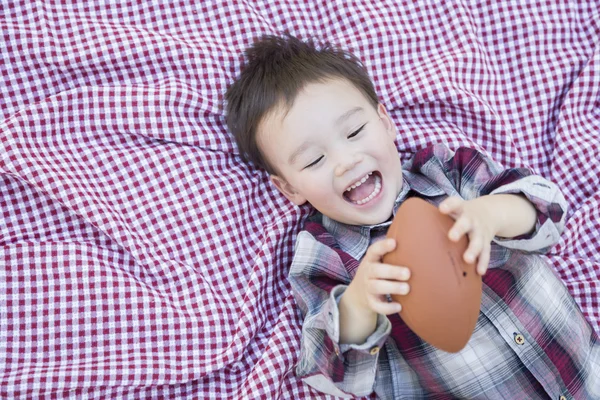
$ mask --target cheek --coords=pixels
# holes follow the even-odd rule
[[[324,171],[313,174],[306,182],[306,184],[302,187],[307,198],[309,197],[313,199],[313,202],[321,204],[328,204],[334,200],[333,191],[334,193],[333,184],[329,175]]]
[[[393,138],[390,133],[383,130],[378,130],[377,132],[373,132],[373,134],[366,142],[369,147],[373,149],[376,148],[379,153],[386,153],[390,151],[390,148],[395,151],[396,147],[395,142],[395,135]]]
[[[373,154],[375,154],[377,158],[387,164],[392,163],[396,160],[395,159],[399,157],[397,149],[394,143],[389,141],[384,141],[382,140],[378,143],[382,143],[376,147],[378,148],[373,149]]]
[[[399,158],[399,154],[396,145],[395,141],[391,140],[387,140],[385,143],[385,148],[390,157],[397,158]]]

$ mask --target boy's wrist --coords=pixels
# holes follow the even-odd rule
[[[503,231],[505,226],[509,223],[509,216],[505,206],[506,202],[503,198],[504,195],[486,195],[474,200],[483,202],[487,210],[485,214],[488,216],[489,220],[488,222],[491,226],[491,230],[496,237],[499,233]]]
[[[377,314],[366,305],[365,302],[360,301],[360,297],[355,290],[357,285],[350,284],[342,295],[338,304],[340,319],[340,333],[339,342],[345,344],[358,344],[362,343],[373,333],[376,328],[377,322]]]
[[[352,314],[357,316],[362,315],[366,318],[371,316],[375,314],[370,308],[364,299],[361,299],[358,286],[353,280],[342,295],[340,299],[340,309],[343,301],[344,308],[352,310]]]
[[[494,232],[495,236],[510,238],[528,233],[535,228],[536,216],[536,211],[534,207],[525,196],[517,194],[496,194],[494,195],[485,196],[489,209],[489,214],[493,219]]]

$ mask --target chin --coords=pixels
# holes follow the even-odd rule
[[[339,220],[337,221],[352,225],[362,226],[371,225],[376,225],[388,221],[392,214],[392,210],[391,207],[389,213],[382,213],[374,215],[366,215],[354,216],[354,218],[349,217],[344,219],[344,221]]]
[[[383,223],[389,220],[389,219],[392,215],[391,209],[390,212],[384,215],[376,217],[370,218],[370,219],[367,223],[361,224],[364,225],[374,225]]]

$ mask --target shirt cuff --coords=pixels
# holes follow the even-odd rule
[[[378,314],[377,318],[376,329],[362,344],[339,344],[339,309],[338,305],[341,297],[347,288],[347,285],[338,285],[331,290],[330,295],[330,301],[326,302],[325,307],[329,308],[325,312],[328,317],[326,327],[327,333],[340,353],[344,353],[350,350],[355,350],[361,353],[372,355],[377,354],[379,350],[384,344],[388,337],[391,331],[391,324],[387,316]]]
[[[544,252],[559,241],[565,222],[567,211],[567,202],[557,186],[553,183],[535,175],[531,175],[496,189],[490,193],[491,195],[504,194],[523,194],[535,208],[537,215],[535,227],[532,233],[512,238],[505,238],[495,237],[492,241],[506,248],[531,252]]]

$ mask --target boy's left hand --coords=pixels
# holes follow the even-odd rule
[[[469,240],[469,244],[463,256],[464,262],[471,263],[478,259],[477,271],[480,275],[484,275],[488,267],[490,258],[491,244],[492,240],[498,231],[497,222],[494,217],[494,211],[490,208],[485,196],[466,201],[459,197],[453,196],[446,199],[438,206],[441,213],[451,216],[456,221],[449,231],[448,236],[451,241],[457,242],[467,233]]]

